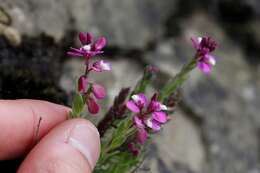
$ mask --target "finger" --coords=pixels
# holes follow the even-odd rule
[[[20,167],[17,173],[40,173],[44,172],[59,173],[90,173],[93,169],[95,165],[99,155],[100,151],[100,145],[99,134],[95,126],[88,121],[83,119],[72,119],[74,120],[69,120],[61,124],[56,127],[39,142],[28,155]]]
[[[51,129],[56,125],[61,122],[66,120],[68,113],[69,109],[63,106],[44,101],[34,100],[0,100],[0,127],[1,131],[0,136],[0,160],[11,159],[20,156],[24,154],[36,143],[37,139],[43,136]],[[39,125],[39,122],[41,117],[41,121]]]

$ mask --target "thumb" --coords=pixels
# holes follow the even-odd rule
[[[74,120],[69,120],[61,124],[56,127],[36,145],[23,162],[18,171],[18,173],[42,173],[46,172],[57,173],[91,173],[98,159],[100,151],[100,143],[99,134],[97,130],[93,124],[86,120],[80,119],[72,119]]]

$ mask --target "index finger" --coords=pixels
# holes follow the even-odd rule
[[[35,100],[0,100],[0,156],[0,160],[3,160],[15,158],[25,154],[31,149],[38,139],[42,138],[46,134],[54,127],[58,124],[66,120],[69,110],[67,107],[59,105],[45,101]]]

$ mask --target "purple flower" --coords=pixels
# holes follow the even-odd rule
[[[80,32],[79,34],[79,38],[83,46],[84,45],[88,45],[92,43],[93,41],[93,34],[88,32],[87,33],[83,32]]]
[[[106,39],[103,37],[98,38],[96,42],[93,42],[93,36],[91,33],[87,33],[81,32],[80,31],[79,38],[83,46],[79,48],[74,48],[72,47],[70,48],[71,50],[67,52],[67,54],[73,56],[84,57],[87,59],[89,59],[96,55],[103,53],[102,49],[105,47],[106,43]]]
[[[96,61],[92,66],[92,69],[97,72],[110,71],[111,71],[111,67],[110,63],[107,62],[103,60],[98,60],[100,61]]]
[[[132,98],[132,100],[128,101],[126,105],[128,109],[129,109],[133,112],[138,113],[142,110],[145,105],[146,107],[147,101],[147,100],[146,96],[142,93],[134,95],[130,98]]]
[[[139,128],[137,132],[136,139],[138,143],[142,144],[146,143],[145,142],[148,138],[148,132],[143,128]]]
[[[87,101],[88,111],[92,114],[97,114],[99,112],[100,108],[98,104],[96,102],[93,97],[89,96],[87,99]]]
[[[104,98],[106,94],[105,90],[103,86],[97,84],[93,84],[92,89],[92,91],[94,95],[97,99],[103,99]]]
[[[148,102],[146,96],[142,93],[138,93],[140,94],[133,95],[130,100],[126,103],[127,108],[136,114],[133,119],[134,125],[138,128],[137,133],[137,142],[141,144],[142,144],[147,140],[148,134],[147,130],[145,129],[148,128],[155,130],[153,131],[158,131],[161,129],[161,125],[167,122],[167,114],[163,111],[167,111],[167,107],[159,102],[157,100],[156,95],[154,95],[148,105]]]
[[[87,89],[88,81],[86,76],[84,75],[82,75],[78,80],[78,91],[82,94],[86,93]]]
[[[102,49],[105,47],[106,43],[106,39],[103,37],[98,38],[94,43],[93,35],[90,33],[80,32],[79,35],[79,39],[82,45],[82,47],[78,48],[70,48],[70,51],[67,52],[69,55],[83,57],[85,58],[85,63],[86,67],[84,75],[81,76],[78,80],[78,92],[82,95],[90,113],[92,114],[96,114],[100,111],[100,107],[96,101],[96,99],[98,100],[102,99],[106,96],[106,92],[103,86],[97,84],[92,82],[90,82],[88,77],[90,72],[93,71],[99,72],[106,71],[110,71],[111,69],[111,65],[107,62],[103,60],[96,61],[96,62],[92,64],[91,59],[94,56],[103,53]]]
[[[212,68],[216,63],[215,57],[210,54],[212,52],[216,49],[217,45],[217,43],[210,37],[199,37],[197,38],[191,38],[193,45],[193,47],[197,50],[196,57],[197,59],[198,57],[198,63],[197,65],[200,70],[204,73],[207,74],[211,72]]]

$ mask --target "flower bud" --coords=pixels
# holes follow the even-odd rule
[[[78,91],[82,94],[86,93],[87,89],[87,83],[88,85],[87,77],[83,75],[79,78],[78,83]]]
[[[106,94],[105,90],[103,86],[97,84],[93,84],[92,89],[92,91],[94,95],[97,99],[103,99],[106,95]]]
[[[92,114],[97,114],[99,112],[100,108],[98,104],[96,102],[92,97],[89,97],[87,100],[88,111]]]
[[[87,32],[88,33],[80,32],[79,34],[79,38],[82,44],[85,45],[91,44],[93,40],[93,35],[91,33]]]

